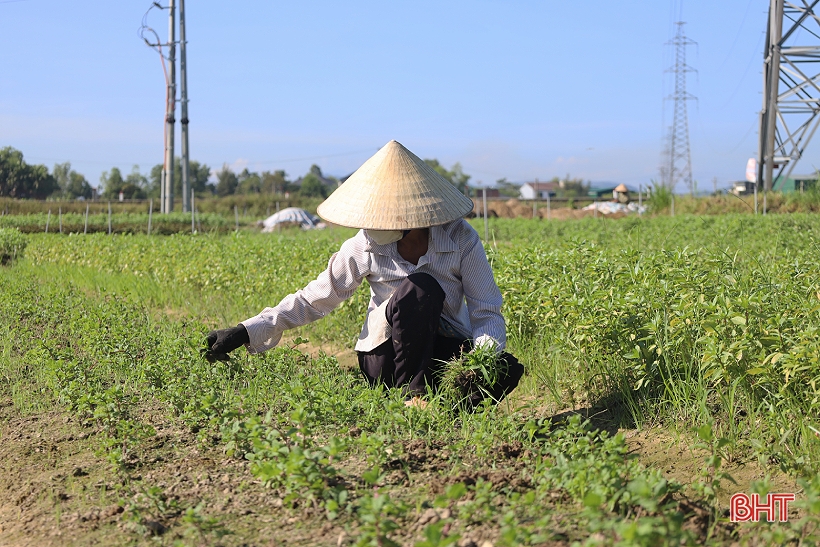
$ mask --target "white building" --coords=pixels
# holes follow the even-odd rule
[[[537,181],[524,183],[520,188],[520,199],[529,200],[537,199],[546,200],[548,196],[555,196],[558,188],[560,184],[553,182],[539,182]]]

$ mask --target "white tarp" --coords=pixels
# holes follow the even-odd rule
[[[290,225],[299,224],[303,230],[325,228],[325,224],[316,216],[303,209],[294,207],[288,207],[259,222],[262,227],[262,232],[272,232],[281,224],[286,224]]]
[[[593,210],[597,209],[598,212],[604,214],[611,214],[619,212],[626,213],[634,213],[643,214],[647,211],[645,206],[640,206],[636,203],[632,202],[625,204],[607,201],[602,201],[591,204],[583,208],[583,210]]]

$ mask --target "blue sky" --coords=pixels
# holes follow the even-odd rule
[[[662,99],[673,91],[672,77],[663,71],[674,63],[672,48],[664,45],[674,34],[674,20],[686,20],[687,35],[699,44],[689,49],[687,62],[699,72],[689,75],[688,89],[699,101],[688,104],[693,174],[702,190],[743,178],[747,159],[757,154],[757,118],[762,98],[761,67],[768,2],[764,0],[729,0],[721,2],[635,1],[558,2],[554,1],[314,1],[288,2],[187,0],[191,157],[215,168],[285,169],[294,179],[316,162],[330,175],[349,174],[390,139],[397,139],[421,157],[437,157],[446,167],[458,161],[475,182],[491,183],[502,177],[518,182],[568,175],[594,181],[617,181],[636,186],[657,178],[665,126],[671,122],[672,104]],[[67,160],[95,186],[102,172],[116,166],[128,173],[136,163],[144,173],[163,158],[164,79],[158,55],[140,40],[137,30],[150,1],[0,0],[0,145],[22,149],[27,161],[49,165]],[[167,39],[167,11],[152,10],[148,22]],[[810,150],[796,170],[810,172],[816,154]]]

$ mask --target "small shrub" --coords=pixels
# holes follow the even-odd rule
[[[17,259],[22,258],[24,250],[27,244],[26,237],[15,228],[0,228],[0,265],[5,265],[10,263]]]
[[[672,189],[661,185],[653,181],[653,184],[648,189],[647,201],[651,212],[655,213],[670,208],[672,201]]]

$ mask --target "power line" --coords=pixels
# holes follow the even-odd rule
[[[750,8],[754,0],[749,0],[745,11],[732,44],[728,50],[724,59],[718,69],[718,73],[721,71],[731,55],[737,43],[744,25]],[[754,49],[757,50],[757,47]]]
[[[377,148],[371,148],[350,152],[320,155],[316,156],[295,158],[282,159],[259,161],[254,162],[249,160],[248,164],[257,164],[284,163],[300,161],[308,161],[322,159],[326,158],[346,156],[360,154],[367,152],[374,152],[379,150],[378,146]]]
[[[327,158],[340,157],[361,154],[368,152],[372,153],[379,150],[378,146],[371,148],[348,152],[318,155],[294,158],[289,158],[259,161],[247,160],[249,165],[260,165],[301,161],[306,161],[319,160]],[[47,158],[39,156],[28,156],[29,159],[36,161],[61,163],[65,161],[106,165],[133,165],[152,164],[152,161],[132,161],[134,160],[122,161],[94,160],[79,159]]]

